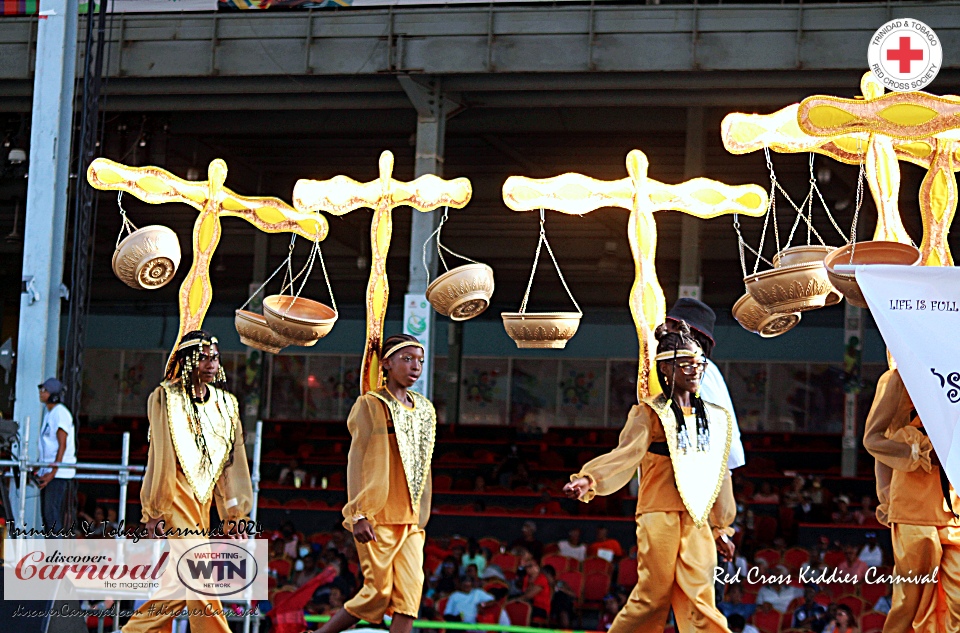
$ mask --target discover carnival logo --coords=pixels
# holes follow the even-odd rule
[[[4,600],[99,599],[121,593],[128,598],[196,600],[201,596],[218,597],[241,596],[245,599],[262,600],[268,598],[267,548],[265,540],[148,539],[135,542],[125,539],[23,539],[8,540],[4,549],[3,596]]]
[[[943,48],[939,39],[934,30],[924,23],[910,18],[902,18],[888,21],[876,31],[870,41],[868,48],[868,63],[870,69],[887,89],[897,92],[903,92],[920,90],[932,82],[941,68],[943,56]]]

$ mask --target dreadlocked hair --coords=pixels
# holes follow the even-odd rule
[[[670,401],[671,409],[676,419],[678,432],[677,445],[686,454],[692,446],[682,410],[673,395],[673,384],[663,372],[661,368],[661,363],[671,363],[676,366],[677,350],[693,348],[702,351],[702,348],[692,333],[691,329],[685,321],[675,319],[676,331],[668,331],[666,324],[659,325],[655,331],[655,337],[658,341],[657,354],[673,352],[673,360],[659,361],[655,363],[658,380],[666,398]],[[709,426],[704,402],[697,393],[690,395],[696,421],[696,451],[708,451],[710,438]]]
[[[187,412],[188,420],[198,448],[205,457],[207,468],[212,468],[213,464],[200,421],[201,412],[198,405],[203,400],[196,391],[193,378],[198,367],[205,342],[210,341],[212,345],[218,345],[214,336],[209,332],[202,330],[195,330],[184,334],[174,355],[174,360],[164,377],[167,381],[179,383],[185,402],[189,402],[190,408]],[[226,417],[232,414],[223,395],[226,389],[226,377],[224,367],[221,365],[211,385],[218,389],[208,389],[208,397],[213,398],[217,409]],[[234,445],[233,438],[221,438],[231,447],[225,468],[232,465],[234,457]],[[193,341],[199,341],[204,343],[183,346]]]

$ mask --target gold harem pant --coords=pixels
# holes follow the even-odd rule
[[[677,633],[729,633],[725,618],[716,607],[713,574],[716,563],[716,547],[709,525],[697,528],[687,512],[672,511],[646,513],[637,517],[637,546],[638,582],[625,605],[615,618],[608,633],[662,633],[671,604],[677,621]]]
[[[172,630],[173,618],[185,608],[189,611],[189,623],[191,633],[231,633],[222,609],[220,601],[216,599],[182,600],[152,600],[140,607],[122,629],[123,633],[150,633],[159,632],[168,633]],[[195,497],[182,472],[177,470],[177,493],[171,515],[163,517],[165,524],[165,529],[176,528],[196,530],[198,525],[207,531],[210,527],[209,522],[211,501],[201,505]],[[203,538],[195,536],[191,538]]]
[[[895,574],[908,577],[921,577],[932,573],[939,566],[937,583],[893,583],[892,606],[884,625],[883,633],[906,633],[912,629],[915,633],[936,633],[960,631],[960,528],[910,525],[892,523],[891,534],[895,566]]]
[[[372,623],[381,623],[385,613],[391,614],[396,613],[416,617],[419,611],[424,580],[423,563],[423,553],[426,533],[417,525],[387,525],[379,524],[375,527],[376,541],[356,545],[364,580],[363,586],[356,596],[344,604],[345,610],[353,616]]]

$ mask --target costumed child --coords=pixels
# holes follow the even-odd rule
[[[348,456],[347,492],[349,501],[343,508],[344,525],[355,537],[364,582],[363,587],[333,618],[319,629],[320,633],[338,633],[362,620],[380,624],[385,614],[392,614],[391,633],[409,633],[419,610],[424,578],[423,565],[424,527],[429,517],[432,493],[431,462],[435,439],[436,417],[434,407],[428,399],[410,389],[420,376],[423,368],[424,349],[414,336],[402,334],[389,337],[383,343],[380,363],[386,375],[386,386],[362,395],[353,406],[347,421],[352,440]]]
[[[685,321],[678,321],[672,333],[663,324],[657,327],[656,371],[663,393],[632,407],[616,449],[587,462],[563,489],[571,497],[588,502],[596,495],[610,495],[625,486],[639,468],[640,476],[636,514],[638,583],[608,630],[612,633],[661,633],[672,605],[679,631],[728,632],[726,620],[715,605],[714,572],[718,548],[726,558],[732,556],[734,547],[729,538],[736,508],[727,462],[734,428],[731,413],[702,399],[697,395],[706,362]]]
[[[876,459],[877,490],[880,503],[877,509],[877,519],[890,527],[894,562],[894,574],[917,580],[938,573],[924,582],[894,582],[890,610],[884,624],[883,633],[931,633],[960,631],[960,520],[957,516],[960,500],[948,481],[899,373],[894,369],[884,373],[878,382],[875,397],[865,425],[864,446]],[[938,581],[942,588],[944,600],[938,596]]]
[[[244,438],[237,399],[225,390],[226,376],[221,364],[217,338],[201,329],[184,334],[165,379],[148,398],[149,452],[141,489],[142,521],[151,537],[165,535],[170,538],[208,538],[210,533],[210,505],[214,498],[226,534],[232,538],[246,538],[238,529],[238,523],[247,519],[252,506],[252,486],[244,446]],[[218,599],[198,596],[196,600],[152,600],[139,608],[123,628],[124,633],[145,633],[170,630],[173,618],[186,606],[190,613],[190,630],[196,633],[231,633]]]

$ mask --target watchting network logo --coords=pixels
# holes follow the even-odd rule
[[[252,585],[257,576],[259,569],[255,556],[245,548],[227,541],[211,541],[191,548],[180,556],[177,565],[177,575],[180,580],[189,590],[202,595],[221,597],[239,594]]]
[[[933,29],[924,23],[910,18],[902,18],[889,21],[878,29],[871,39],[868,49],[868,60],[869,68],[885,87],[892,91],[901,92],[921,90],[934,80],[942,65],[943,49],[940,41]]]

